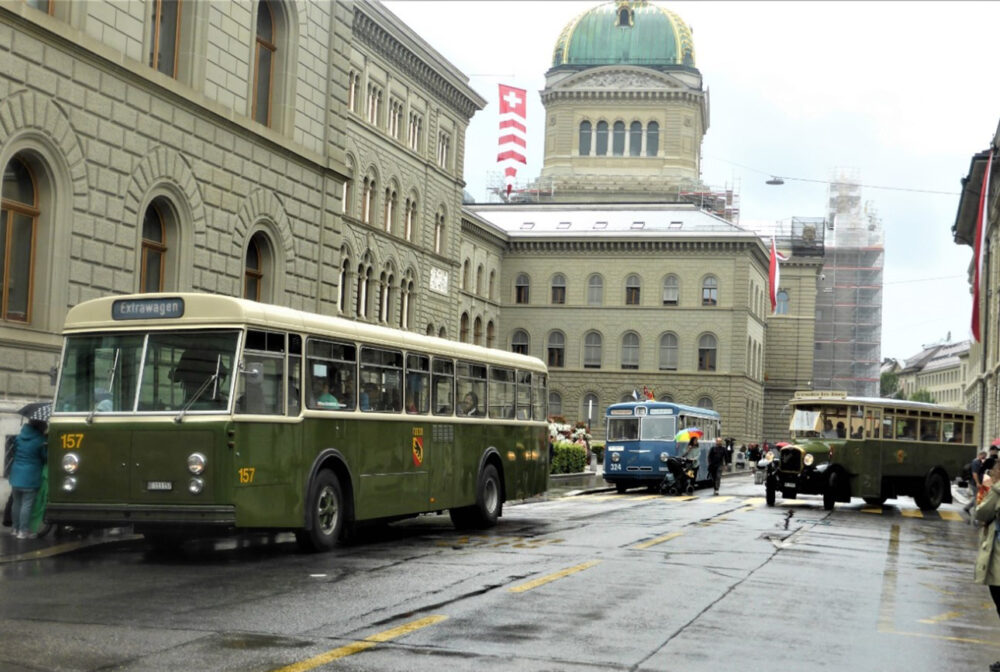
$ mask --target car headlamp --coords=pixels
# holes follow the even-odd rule
[[[803,464],[806,466],[810,466],[815,462],[815,458],[813,454],[806,454],[803,459]]]

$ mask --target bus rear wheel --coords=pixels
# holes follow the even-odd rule
[[[946,490],[948,486],[943,476],[938,472],[933,472],[927,476],[925,480],[924,489],[920,495],[914,497],[916,503],[921,510],[930,511],[936,510],[940,506],[944,499]]]
[[[502,510],[502,493],[499,476],[495,465],[489,464],[484,467],[478,479],[476,493],[476,502],[473,506],[450,509],[449,514],[454,525],[458,528],[468,528],[487,529],[495,526]]]
[[[296,539],[301,549],[310,552],[316,552],[330,550],[335,546],[340,536],[343,525],[343,496],[339,479],[332,471],[324,470],[319,472],[311,484],[306,504],[308,517],[305,529],[296,531]]]

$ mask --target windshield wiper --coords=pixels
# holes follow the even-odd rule
[[[110,394],[113,389],[114,380],[121,352],[121,348],[116,348],[113,361],[110,369],[108,373],[108,378],[105,389]],[[91,424],[94,416],[97,410],[97,403],[94,403],[86,419],[87,424]]]
[[[216,371],[206,379],[187,403],[183,406],[181,410],[174,420],[176,423],[180,423],[184,415],[201,396],[210,384],[217,383],[220,377],[221,361],[221,355],[217,355]],[[217,386],[213,388],[212,400],[218,397],[218,393]]]

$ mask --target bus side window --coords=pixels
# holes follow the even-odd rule
[[[446,359],[434,358],[432,369],[432,397],[431,402],[434,415],[452,415],[454,410],[454,362]]]

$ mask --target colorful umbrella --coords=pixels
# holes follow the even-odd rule
[[[675,437],[675,441],[685,443],[689,442],[692,437],[696,437],[700,439],[703,435],[703,431],[695,427],[690,427],[680,430]]]

